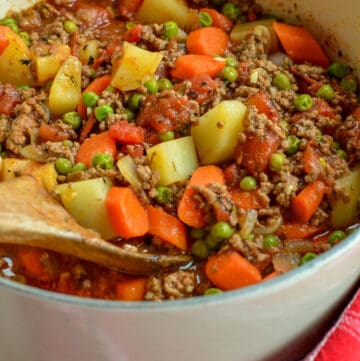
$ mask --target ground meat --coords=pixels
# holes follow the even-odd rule
[[[50,162],[55,160],[60,157],[69,159],[74,165],[75,163],[75,158],[79,147],[79,143],[75,142],[73,147],[69,147],[65,146],[62,142],[53,142],[47,141],[43,146],[47,152],[49,159],[48,159]]]
[[[147,287],[147,291],[145,297],[146,300],[157,301],[168,299],[171,300],[185,298],[192,296],[196,286],[196,278],[194,272],[188,271],[179,270],[179,271],[165,275],[157,276],[151,276],[148,282]]]
[[[159,25],[155,24],[150,26],[148,25],[144,25],[141,32],[140,37],[140,43],[150,50],[153,51],[165,50],[166,49],[168,44],[168,40],[167,39],[163,39],[162,35],[163,31],[163,25]]]
[[[298,190],[299,186],[299,178],[291,174],[292,173],[282,171],[279,175],[274,177],[273,180],[274,186],[273,193],[276,197],[276,202],[281,205],[285,207],[289,207],[292,199],[296,194]]]
[[[0,84],[0,105],[1,113],[5,115],[12,115],[14,112],[16,105],[18,105],[21,101],[21,97],[19,92],[13,85],[9,84]]]
[[[1,115],[0,118],[0,143],[6,142],[5,141],[8,135],[9,129],[9,121],[8,117]]]
[[[354,152],[356,161],[360,159],[360,123],[356,116],[349,116],[338,129],[334,137],[339,141],[343,148],[349,153]]]

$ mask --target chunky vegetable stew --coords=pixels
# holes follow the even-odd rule
[[[350,68],[342,62],[332,62],[308,30],[263,13],[259,5],[251,1],[121,0],[54,0],[40,2],[28,10],[10,13],[0,21],[0,173],[2,181],[29,174],[42,181],[47,190],[54,195],[81,225],[99,232],[104,239],[134,252],[191,253],[194,261],[182,268],[139,277],[127,275],[68,256],[30,247],[0,246],[0,271],[2,276],[41,288],[80,296],[106,299],[159,301],[214,294],[262,282],[301,266],[339,243],[356,228],[359,220],[360,178],[360,108],[357,79]]]

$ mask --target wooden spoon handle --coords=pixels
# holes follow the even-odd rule
[[[3,200],[3,205],[0,209],[0,243],[16,244],[33,246],[75,256],[79,258],[97,263],[130,274],[147,274],[166,268],[174,268],[190,262],[192,258],[187,254],[167,255],[146,254],[139,252],[133,252],[104,241],[96,232],[84,228],[77,224],[70,214],[52,197],[48,194],[42,185],[32,177],[27,176],[11,181],[0,183],[0,194]]]

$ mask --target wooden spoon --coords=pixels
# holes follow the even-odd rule
[[[137,252],[133,252],[114,245],[104,240],[95,232],[80,226],[58,201],[49,195],[42,185],[32,177],[26,176],[10,181],[0,182],[0,196],[2,201],[0,208],[0,243],[34,246],[70,255],[130,274],[146,274],[166,268],[175,268],[190,262],[192,258],[187,254],[172,255],[161,255]]]

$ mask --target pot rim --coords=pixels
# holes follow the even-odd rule
[[[222,303],[238,299],[253,298],[263,295],[270,295],[293,284],[309,277],[319,270],[348,251],[354,246],[356,242],[360,242],[360,227],[334,247],[328,250],[312,261],[301,266],[296,269],[283,274],[271,280],[231,291],[227,291],[221,294],[209,296],[197,296],[192,298],[176,300],[166,300],[161,302],[151,301],[142,301],[132,302],[96,299],[87,298],[54,292],[19,283],[6,278],[0,277],[0,287],[3,286],[18,293],[53,302],[60,302],[68,305],[81,306],[104,309],[134,310],[139,311],[168,309],[177,308],[185,308],[207,304]]]

